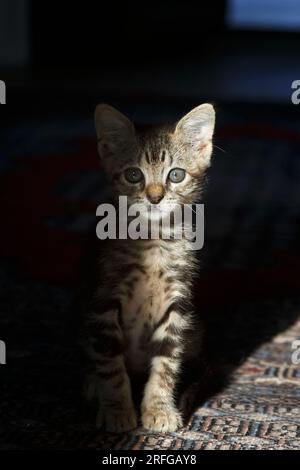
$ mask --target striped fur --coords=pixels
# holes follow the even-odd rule
[[[153,431],[174,431],[182,425],[182,419],[175,402],[178,379],[185,359],[199,353],[201,330],[193,312],[192,297],[193,280],[198,271],[195,255],[188,240],[159,240],[107,240],[99,264],[101,283],[96,290],[90,309],[85,318],[84,346],[90,365],[86,389],[87,397],[97,396],[99,403],[97,425],[116,432],[126,431],[137,426],[137,417],[131,394],[130,372],[146,372],[148,377],[141,407],[141,417],[144,427]],[[207,149],[211,147],[212,130],[195,146],[196,137],[192,138],[186,117],[174,128],[138,133],[130,121],[111,107],[101,104],[96,113],[96,127],[100,145],[99,152],[111,181],[114,195],[127,195],[131,202],[145,200],[150,186],[163,197],[164,204],[195,202],[202,191],[202,177],[208,165]],[[139,167],[145,176],[143,182],[131,186],[122,176],[124,169],[130,166]],[[165,176],[171,168],[185,168],[187,175],[185,182],[170,185]],[[210,105],[202,105],[192,112],[193,126],[196,117],[203,127],[208,123],[202,117],[214,111]],[[203,134],[201,126],[198,131]]]

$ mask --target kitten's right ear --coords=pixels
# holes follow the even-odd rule
[[[128,147],[133,141],[135,133],[134,126],[132,122],[127,117],[111,106],[106,104],[98,104],[95,111],[95,124],[98,141],[98,151],[101,158],[104,158],[109,156]]]

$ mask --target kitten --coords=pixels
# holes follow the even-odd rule
[[[179,376],[186,360],[198,354],[200,345],[200,330],[193,312],[192,297],[192,283],[197,271],[196,253],[191,248],[189,239],[184,238],[180,240],[107,240],[99,263],[101,282],[96,291],[90,310],[85,319],[85,349],[90,362],[90,368],[86,390],[88,398],[96,396],[99,404],[97,426],[113,432],[129,431],[137,426],[137,416],[133,401],[129,373],[147,372],[148,376],[141,406],[141,418],[144,428],[153,431],[174,431],[182,426],[182,416],[177,408],[175,399]],[[127,195],[129,204],[141,202],[162,212],[171,211],[174,204],[190,204],[198,201],[202,188],[202,178],[210,163],[215,117],[213,105],[205,104],[198,106],[180,120],[175,127],[138,131],[131,121],[111,106],[101,104],[96,107],[95,120],[98,142],[98,150],[104,170],[109,178],[114,197]]]

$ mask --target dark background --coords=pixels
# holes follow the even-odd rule
[[[48,109],[59,104],[60,109],[67,103],[76,109],[76,104],[90,109],[98,99],[123,100],[173,101],[197,102],[201,99],[231,102],[290,103],[290,83],[296,79],[299,68],[299,33],[284,24],[272,31],[272,26],[231,27],[229,19],[233,4],[224,0],[201,3],[173,1],[157,2],[93,2],[68,4],[64,2],[48,1],[13,0],[2,2],[1,10],[2,16],[0,32],[0,68],[2,80],[7,80],[10,107],[22,99],[30,112],[36,106]],[[280,0],[276,0],[274,8],[280,4]]]
[[[195,310],[200,311],[205,328],[204,351],[205,370],[202,402],[225,387],[231,373],[249,358],[259,376],[276,376],[278,369],[290,360],[289,351],[271,342],[274,336],[287,330],[296,322],[299,312],[300,270],[300,133],[299,106],[291,104],[292,82],[300,79],[300,26],[260,24],[234,25],[228,20],[232,1],[77,2],[2,0],[0,4],[0,79],[6,82],[8,104],[0,106],[0,312],[0,339],[7,343],[7,366],[0,366],[4,379],[0,384],[0,448],[46,447],[99,447],[92,424],[84,434],[78,424],[82,406],[77,337],[77,298],[90,275],[95,257],[95,208],[105,196],[105,187],[96,152],[93,112],[97,102],[109,102],[135,120],[145,123],[175,121],[195,106],[206,101],[215,104],[217,115],[215,144],[205,199],[205,245],[201,252],[202,270],[196,286]],[[269,404],[270,396],[279,410],[283,392],[287,403],[299,403],[299,387],[253,386],[247,380],[226,392],[233,402]],[[300,17],[296,1],[273,0],[273,10],[280,17],[290,10],[290,18]],[[115,435],[110,441],[119,442]]]

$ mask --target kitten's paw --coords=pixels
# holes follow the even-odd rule
[[[145,410],[142,415],[142,423],[144,427],[148,430],[158,432],[174,432],[183,425],[182,418],[180,414],[174,407],[168,406],[163,406],[161,407],[154,407],[146,409]]]
[[[137,427],[137,422],[136,411],[132,408],[109,408],[100,409],[97,416],[96,423],[96,428],[102,428],[108,432],[118,433],[127,432]]]

